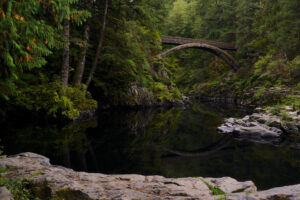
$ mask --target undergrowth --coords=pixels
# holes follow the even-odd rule
[[[54,82],[45,84],[33,85],[22,89],[18,96],[15,97],[15,104],[26,108],[26,109],[34,111],[45,110],[49,116],[57,117],[57,116],[61,115],[70,119],[74,119],[78,117],[80,113],[80,111],[89,110],[97,108],[97,101],[93,100],[91,94],[86,90],[85,85],[81,85],[77,87],[72,87],[68,86],[65,91],[64,95],[61,94],[61,86],[60,82],[56,81]]]

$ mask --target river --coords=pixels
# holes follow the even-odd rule
[[[162,175],[168,177],[217,177],[230,176],[240,181],[253,180],[260,190],[275,187],[300,183],[300,151],[291,145],[278,146],[267,144],[263,144],[242,140],[226,135],[218,133],[216,129],[222,122],[225,117],[242,117],[248,112],[245,108],[235,106],[195,102],[185,107],[177,107],[166,109],[161,108],[138,110],[108,110],[100,112],[97,120],[87,122],[73,123],[64,126],[51,123],[42,123],[38,120],[13,120],[1,124],[1,138],[0,145],[4,146],[4,153],[10,155],[22,152],[34,152],[49,157],[52,164],[65,166],[80,171],[95,172],[111,174],[125,174]]]

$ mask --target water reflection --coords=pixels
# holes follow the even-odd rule
[[[246,111],[240,108],[221,105],[195,103],[187,107],[178,107],[169,109],[127,110],[102,111],[96,121],[69,124],[65,126],[53,125],[42,125],[38,122],[24,123],[19,122],[7,123],[1,125],[4,134],[0,136],[7,155],[27,151],[39,153],[50,158],[52,164],[57,164],[83,171],[107,173],[120,173],[157,174],[172,177],[198,176],[213,177],[231,176],[240,180],[254,180],[260,189],[291,184],[300,183],[300,151],[295,149],[299,147],[299,139],[284,138],[277,146],[240,141],[233,138],[216,132],[216,127],[221,124],[224,117],[236,117],[243,116]]]

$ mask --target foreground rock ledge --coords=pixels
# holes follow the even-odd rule
[[[8,157],[4,156],[0,157],[0,168],[11,169],[11,171],[0,175],[3,177],[18,178],[24,178],[28,180],[34,185],[45,189],[46,187],[50,195],[55,196],[58,192],[67,191],[74,194],[64,199],[78,199],[127,199],[151,199],[155,200],[162,199],[197,199],[202,200],[225,199],[235,200],[248,199],[254,200],[259,199],[289,199],[293,200],[300,199],[300,185],[277,188],[261,192],[257,192],[253,181],[239,182],[229,177],[219,178],[179,178],[175,179],[158,176],[126,175],[107,175],[96,173],[77,172],[63,167],[51,165],[48,158],[34,153],[22,153],[17,155]],[[227,195],[213,195],[212,189],[209,189],[208,184],[225,192]]]

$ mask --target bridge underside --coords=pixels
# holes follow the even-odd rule
[[[185,44],[179,45],[163,52],[158,55],[157,54],[157,59],[161,59],[174,52],[180,50],[190,48],[197,48],[205,50],[213,53],[219,57],[223,60],[235,71],[237,70],[237,66],[235,65],[235,61],[233,57],[228,53],[220,48],[216,47],[217,46],[210,45],[206,43],[187,43]]]
[[[168,36],[161,36],[161,39],[163,44],[178,45],[182,45],[192,43],[198,43],[210,45],[218,48],[224,50],[228,50],[235,51],[237,50],[235,46],[235,44],[229,43],[220,42],[201,40],[189,38],[185,38]]]

